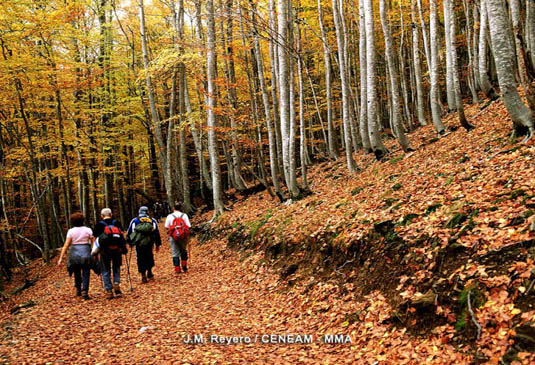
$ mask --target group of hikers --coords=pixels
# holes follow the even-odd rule
[[[129,245],[131,251],[135,246],[138,271],[141,276],[141,282],[145,283],[154,279],[153,268],[155,266],[153,248],[158,252],[162,244],[158,225],[158,220],[150,216],[148,207],[142,205],[138,212],[138,216],[132,219],[125,234],[121,223],[114,218],[110,208],[101,209],[101,220],[92,229],[84,225],[85,219],[84,215],[80,212],[73,213],[70,217],[70,221],[73,228],[69,229],[57,264],[61,267],[68,250],[67,269],[70,276],[74,275],[74,285],[76,289],[76,296],[80,296],[84,299],[91,299],[88,295],[91,269],[101,276],[106,296],[109,300],[122,295],[120,287],[121,280],[120,273],[123,262],[122,256],[127,254]],[[181,203],[176,203],[173,208],[173,212],[166,217],[165,226],[168,232],[174,270],[174,274],[186,273],[188,269],[188,250],[189,232],[191,225],[188,215],[182,212]],[[127,260],[128,270],[129,274],[129,261]]]

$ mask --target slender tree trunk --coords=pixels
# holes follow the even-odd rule
[[[508,112],[513,121],[515,130],[518,133],[528,130],[528,140],[531,136],[534,128],[534,114],[522,101],[517,90],[517,86],[514,75],[514,46],[507,35],[508,29],[508,24],[507,13],[503,5],[502,0],[486,0],[487,6],[491,40],[501,94]]]
[[[279,175],[279,166],[277,156],[276,136],[271,115],[268,92],[265,82],[262,55],[260,48],[256,18],[255,14],[256,10],[254,0],[249,0],[252,8],[252,21],[254,32],[254,49],[256,58],[259,83],[262,95],[262,99],[264,107],[264,113],[268,135],[270,167],[272,181],[277,195],[282,201],[283,197],[278,175]]]
[[[338,55],[342,94],[342,115],[344,130],[344,143],[346,151],[347,166],[350,172],[354,172],[358,169],[352,154],[352,149],[350,120],[351,116],[350,101],[349,87],[347,79],[347,74],[345,61],[343,33],[341,23],[340,15],[338,7],[338,0],[332,0],[333,14],[336,31],[336,35],[338,50]]]
[[[213,190],[214,220],[223,212],[224,207],[222,197],[221,175],[220,170],[216,131],[217,124],[216,117],[216,106],[217,108],[215,79],[216,77],[216,60],[215,37],[215,18],[213,0],[207,0],[206,4],[207,18],[207,86],[208,100],[207,110],[208,140],[208,149],[209,151]]]
[[[365,19],[364,0],[359,0],[359,51],[360,85],[360,105],[359,128],[364,150],[368,153],[373,152],[369,136],[367,113],[367,95],[366,52],[366,28]]]
[[[405,152],[412,150],[409,145],[409,142],[403,130],[401,118],[401,110],[399,92],[399,84],[394,60],[393,47],[393,42],[389,26],[387,22],[387,16],[385,6],[385,0],[380,0],[380,15],[385,43],[385,50],[390,80],[391,100],[393,125],[396,136],[398,138],[400,145]]]
[[[480,18],[479,41],[479,49],[478,53],[479,57],[478,63],[479,75],[479,85],[481,89],[485,94],[488,98],[493,99],[498,98],[489,80],[488,74],[487,61],[487,28],[488,24],[487,5],[486,6],[487,0],[480,0]]]
[[[325,30],[321,0],[317,0],[319,23],[323,48],[323,52],[325,67],[325,83],[326,91],[327,113],[328,148],[329,156],[334,159],[338,158],[338,153],[336,139],[336,135],[333,121],[332,104],[331,66],[330,53],[331,51],[328,42],[327,34]]]
[[[365,0],[364,4],[365,8],[366,40],[366,52],[367,60],[366,64],[367,70],[367,114],[369,135],[372,149],[377,159],[380,160],[383,156],[387,154],[387,150],[383,144],[379,132],[379,125],[377,107],[377,73],[376,54],[374,29],[373,6],[372,0]]]
[[[279,85],[280,121],[281,127],[283,162],[283,169],[286,182],[291,198],[296,198],[299,194],[295,176],[296,171],[291,171],[291,159],[292,159],[290,147],[291,129],[291,104],[290,85],[293,85],[293,81],[290,80],[291,73],[289,71],[288,49],[290,46],[288,34],[288,0],[278,0],[278,56],[279,74],[278,72]]]
[[[448,16],[444,18],[448,20],[445,24],[446,32],[450,36],[446,39],[451,43],[449,49],[451,54],[450,57],[452,78],[456,107],[461,125],[468,131],[469,131],[475,127],[469,123],[465,115],[462,97],[459,74],[457,62],[456,33],[456,24],[453,4],[453,0],[444,0],[444,11]]]
[[[417,0],[420,24],[422,31],[422,35],[423,39],[426,62],[429,71],[431,68],[431,57],[429,43],[429,38],[427,32],[427,28],[425,24],[424,16],[421,3],[421,0]]]
[[[452,44],[451,35],[448,24],[450,24],[451,20],[450,18],[455,15],[449,12],[447,8],[447,0],[443,2],[443,9],[445,29],[445,42],[446,64],[446,93],[448,106],[448,110],[451,111],[456,110],[456,105],[454,84],[453,75],[454,72],[453,67],[451,45]]]
[[[159,113],[156,107],[156,100],[150,75],[148,71],[149,65],[148,50],[145,25],[144,0],[138,0],[139,8],[140,26],[143,60],[146,75],[145,80],[146,87],[149,100],[150,111],[152,119],[154,132],[159,151],[159,157],[163,172],[168,201],[170,205],[175,203],[176,198],[173,193],[172,178],[170,168],[170,161],[168,161],[167,150],[168,146],[163,136]]]
[[[275,0],[269,0],[268,5],[268,27],[270,36],[269,39],[269,49],[271,72],[271,85],[273,109],[273,119],[275,128],[275,132],[277,151],[277,157],[279,166],[281,166],[283,161],[282,142],[280,115],[278,95],[279,93],[279,66],[278,62],[279,46],[277,39],[277,25],[275,4]]]
[[[309,187],[307,177],[307,166],[309,158],[307,155],[307,140],[305,128],[304,105],[304,93],[303,70],[302,48],[301,43],[301,30],[297,22],[297,36],[296,43],[297,41],[298,71],[299,101],[299,120],[300,142],[299,150],[300,154],[300,160],[302,179],[302,185],[305,190],[309,190]]]
[[[516,50],[517,62],[520,79],[522,84],[526,84],[528,78],[527,74],[526,65],[524,61],[521,41],[522,35],[520,20],[520,0],[510,0],[511,18],[512,18],[513,34]]]
[[[436,0],[430,0],[430,49],[431,63],[430,67],[431,89],[430,93],[431,103],[432,118],[436,131],[440,134],[444,133],[445,128],[441,120],[440,114],[439,87],[439,78],[438,55],[438,42],[437,38],[438,34],[437,25],[437,11]]]
[[[423,87],[422,72],[420,56],[418,27],[416,26],[415,13],[415,4],[414,0],[411,0],[411,10],[412,32],[412,39],[413,43],[412,46],[413,54],[414,74],[416,89],[416,95],[417,101],[416,103],[417,117],[419,124],[423,126],[427,125],[427,121],[425,115]]]
[[[532,66],[535,67],[535,0],[526,0],[526,26],[527,44]]]

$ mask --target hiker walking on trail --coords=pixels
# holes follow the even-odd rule
[[[72,228],[68,230],[65,242],[57,266],[61,266],[64,257],[68,249],[70,248],[67,264],[67,268],[70,275],[74,274],[74,278],[76,291],[76,296],[81,296],[85,300],[90,299],[88,295],[90,277],[91,259],[91,245],[94,240],[93,231],[88,227],[84,226],[85,217],[81,212],[75,212],[70,217]]]
[[[176,275],[182,272],[187,272],[188,268],[187,262],[188,258],[187,246],[189,239],[189,231],[191,224],[187,215],[181,211],[182,207],[180,203],[176,203],[174,206],[174,210],[166,219],[165,226],[168,230],[170,247],[171,247],[173,263]]]
[[[122,263],[122,255],[127,253],[126,244],[121,223],[113,218],[112,211],[108,207],[101,210],[101,216],[102,220],[94,226],[94,236],[98,238],[100,259],[102,268],[102,278],[107,297],[108,299],[112,299],[114,295],[119,296],[123,295],[120,289],[120,270]],[[113,276],[113,286],[112,283],[112,274]]]
[[[139,215],[130,222],[127,232],[127,241],[131,247],[136,246],[136,252],[138,271],[141,275],[141,282],[146,283],[154,278],[152,271],[154,264],[153,246],[156,245],[156,251],[159,251],[161,244],[161,239],[157,221],[148,215],[148,207],[142,206],[139,210]]]

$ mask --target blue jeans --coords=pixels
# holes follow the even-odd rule
[[[113,272],[113,284],[118,285],[120,284],[121,255],[120,253],[108,254],[103,253],[101,257],[102,269],[102,278],[104,285],[105,291],[111,291],[113,287],[111,278]]]

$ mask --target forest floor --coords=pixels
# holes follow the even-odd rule
[[[263,191],[248,197],[231,194],[229,209],[211,228],[198,230],[192,244],[191,272],[174,277],[168,246],[156,255],[156,281],[142,285],[134,274],[134,292],[130,292],[123,272],[123,298],[106,301],[99,281],[93,275],[90,293],[93,299],[87,302],[73,297],[72,281],[62,269],[33,262],[29,277],[41,276],[34,286],[0,304],[0,359],[14,363],[76,362],[129,363],[380,363],[527,363],[535,361],[535,310],[534,265],[535,243],[532,230],[535,205],[535,145],[508,142],[511,123],[500,101],[482,109],[475,105],[465,111],[477,128],[469,133],[459,128],[453,114],[445,120],[452,132],[438,139],[429,125],[409,135],[415,153],[403,154],[391,140],[387,144],[393,153],[380,163],[370,155],[357,155],[357,163],[362,170],[354,176],[348,173],[343,160],[322,163],[310,169],[310,195],[283,206]],[[312,336],[312,344],[264,344],[262,335],[272,335]],[[249,336],[252,344],[218,344],[210,336]],[[324,344],[324,334],[338,334],[352,343]],[[204,335],[205,344],[184,344],[185,336]],[[196,227],[212,218],[209,211],[193,220]],[[10,313],[17,305],[36,304]]]

